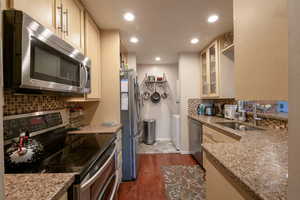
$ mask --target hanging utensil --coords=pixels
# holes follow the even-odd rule
[[[155,87],[155,91],[151,96],[151,101],[156,104],[160,102],[161,98],[160,94],[156,91],[156,85]]]
[[[167,99],[168,95],[165,91],[164,93],[161,94],[161,96],[163,99]]]

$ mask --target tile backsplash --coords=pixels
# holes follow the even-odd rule
[[[248,123],[253,121],[252,112],[252,105],[253,103],[257,103],[263,105],[269,104],[271,105],[270,109],[269,109],[263,113],[259,110],[257,111],[259,115],[262,119],[258,124],[263,127],[269,128],[280,129],[287,129],[288,127],[288,121],[287,117],[280,117],[279,112],[278,114],[276,110],[277,102],[275,101],[251,101],[246,103],[247,119]],[[219,103],[221,102],[227,104],[237,104],[237,101],[234,99],[223,99],[209,100],[194,98],[196,99],[189,99],[188,102],[188,113],[194,115],[192,114],[197,114],[197,109],[199,104],[204,103]]]
[[[5,91],[4,96],[4,116],[12,115],[29,113],[41,111],[45,111],[62,109],[67,107],[69,105],[64,101],[64,97],[51,95],[45,95],[47,94],[42,95],[14,94],[10,91]]]

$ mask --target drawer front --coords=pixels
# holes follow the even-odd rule
[[[206,143],[213,144],[218,142],[214,141],[211,137],[208,136],[210,135],[204,134],[203,137],[203,141],[204,145]]]
[[[205,138],[207,139],[214,143],[228,143],[237,142],[238,140],[226,135],[221,132],[217,131],[206,126],[203,126],[203,136],[207,137]]]

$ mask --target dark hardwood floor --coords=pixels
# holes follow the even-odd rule
[[[190,155],[172,154],[141,154],[140,157],[139,175],[137,180],[132,182],[127,182],[121,183],[118,194],[119,200],[165,200],[167,199],[165,195],[163,175],[160,168],[161,166],[178,165],[197,165],[196,161]]]

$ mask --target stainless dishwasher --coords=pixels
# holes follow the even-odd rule
[[[189,137],[190,151],[197,162],[202,166],[203,166],[203,162],[202,143],[202,125],[199,121],[189,118],[188,123],[189,121]]]

